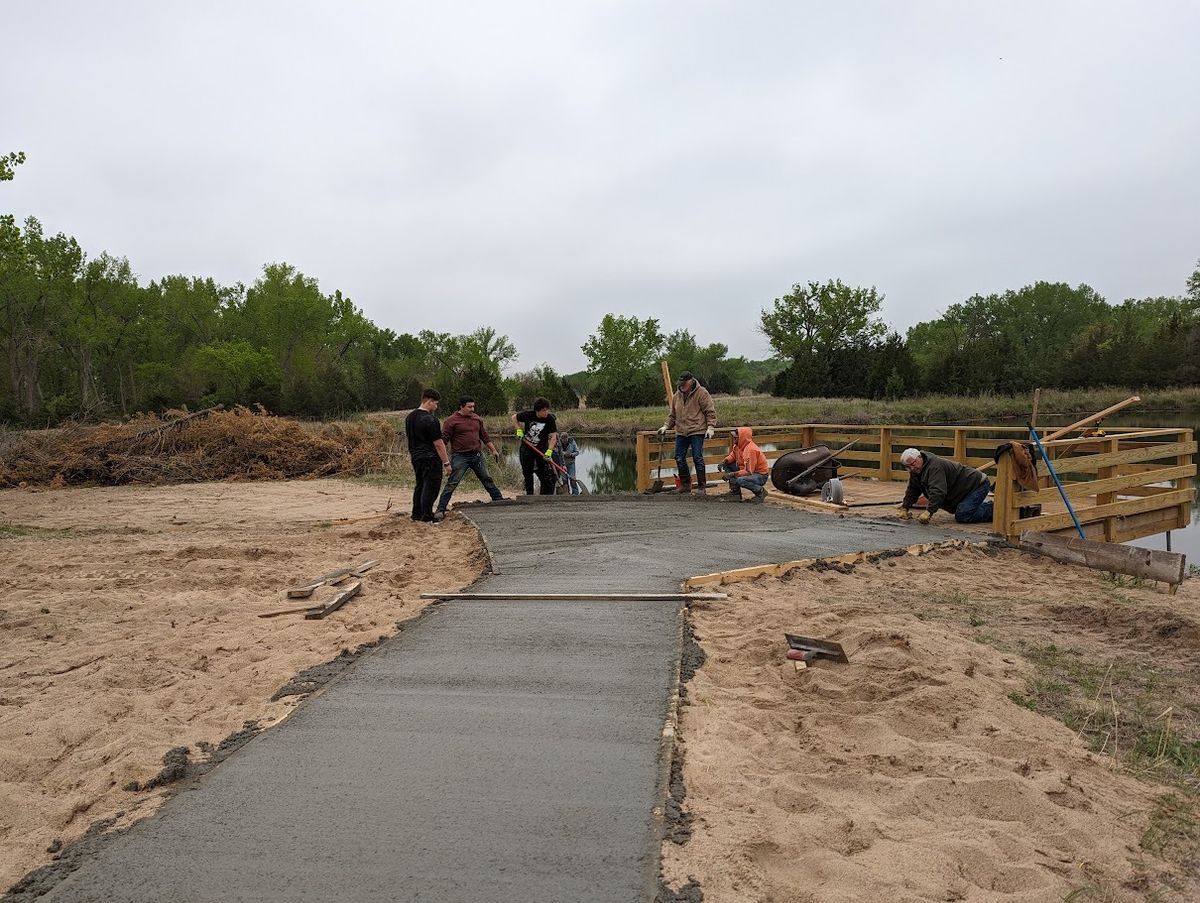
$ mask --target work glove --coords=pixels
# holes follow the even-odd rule
[[[904,520],[908,520],[912,518],[912,514],[909,508],[902,505],[897,507],[897,516]]]
[[[523,438],[525,434],[524,429],[520,427],[516,428],[516,438],[519,440]]]
[[[666,423],[658,428],[657,432],[660,438],[664,437],[666,432],[668,428]]]
[[[713,438],[715,432],[714,427],[710,426],[706,429],[705,436],[706,440],[709,440]]]
[[[918,523],[923,524],[927,524],[930,522],[932,515],[929,510],[925,510],[920,513],[917,518]]]
[[[548,460],[552,460],[553,452],[551,449],[547,449],[544,453],[544,457]]]

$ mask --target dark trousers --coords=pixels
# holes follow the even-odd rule
[[[549,463],[543,455],[530,449],[527,445],[522,444],[519,454],[519,458],[523,475],[526,495],[533,495],[533,476],[536,471],[539,481],[540,495],[553,495],[556,482]]]
[[[434,520],[433,509],[441,483],[442,465],[438,457],[413,459],[412,464],[415,476],[415,483],[413,493],[412,520],[429,522]]]
[[[482,452],[465,453],[451,453],[451,474],[444,487],[436,509],[442,513],[447,510],[451,496],[469,469],[474,473],[493,500],[501,500],[502,493],[488,472]]]
[[[677,434],[675,440],[675,456],[678,474],[683,485],[690,485],[691,479],[688,463],[688,453],[690,452],[696,468],[696,484],[698,488],[706,485],[706,466],[704,462],[704,450],[705,434],[700,434],[689,436],[681,436]]]
[[[955,521],[959,523],[972,523],[991,522],[993,518],[993,503],[986,500],[990,488],[987,482],[968,494],[957,506],[954,513]]]

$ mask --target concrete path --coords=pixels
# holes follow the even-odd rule
[[[680,655],[681,613],[675,602],[453,602],[442,603],[362,660],[279,726],[265,732],[154,816],[105,846],[40,899],[51,901],[477,901],[645,901],[656,893],[661,826],[654,813],[664,797],[666,760],[659,749]],[[881,521],[810,514],[771,506],[663,496],[531,499],[464,509],[485,535],[496,571],[478,589],[530,592],[676,590],[681,578],[728,568],[948,539],[962,534]]]

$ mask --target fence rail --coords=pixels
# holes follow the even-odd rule
[[[1189,428],[1110,427],[1103,435],[1065,438],[1044,444],[1088,539],[1120,542],[1187,526],[1191,520],[1197,445]],[[1010,456],[1002,456],[997,466],[992,456],[999,443],[1027,438],[1027,428],[1015,426],[973,426],[798,424],[754,428],[755,439],[771,461],[792,450],[823,444],[834,450],[854,440],[855,446],[837,457],[848,465],[839,469],[840,476],[869,478],[883,482],[908,480],[899,456],[905,447],[915,447],[995,474],[994,532],[1016,542],[1022,531],[1073,532],[1075,527],[1056,490],[1044,473],[1038,490],[1021,490],[1014,481]],[[673,438],[660,442],[655,432],[643,431],[636,434],[637,491],[646,490],[658,476],[669,477],[676,473]],[[720,437],[704,442],[706,473],[730,451],[729,439]],[[1042,514],[1021,516],[1021,511],[1031,505],[1043,505]]]

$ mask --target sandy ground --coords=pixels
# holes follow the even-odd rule
[[[477,531],[457,516],[436,527],[410,521],[411,489],[370,487],[341,480],[0,492],[0,870],[0,890],[50,857],[49,846],[78,838],[91,822],[124,811],[127,819],[150,814],[168,791],[125,791],[130,782],[146,783],[159,772],[167,749],[199,743],[216,743],[252,720],[265,727],[288,715],[298,698],[270,699],[296,673],[395,632],[397,624],[424,609],[419,592],[466,587],[484,571],[487,562]],[[258,613],[286,607],[286,587],[371,558],[381,563],[365,577],[361,594],[325,620],[304,620],[303,614],[264,619]],[[480,492],[459,492],[456,502],[482,497]],[[326,587],[312,598],[323,601],[336,591]]]
[[[690,617],[707,659],[688,685],[680,717],[688,811],[694,816],[692,837],[685,844],[664,843],[664,875],[673,888],[698,880],[706,901],[1045,900],[1199,899],[1200,867],[1158,860],[1140,846],[1157,799],[1170,790],[1093,751],[1058,719],[1022,707],[1009,695],[1026,693],[1035,667],[1022,651],[1052,643],[1082,660],[1136,659],[1176,688],[1175,727],[1195,738],[1200,700],[1194,677],[1200,664],[1200,580],[1187,580],[1176,596],[1103,579],[1098,573],[1006,551],[968,549],[858,565],[848,572],[808,570],[726,587],[728,601],[696,604]],[[838,640],[851,655],[851,664],[822,663],[801,672],[784,659],[784,631]],[[1119,734],[1112,741],[1127,748],[1133,739]]]

